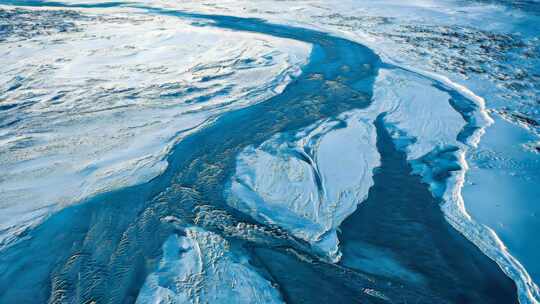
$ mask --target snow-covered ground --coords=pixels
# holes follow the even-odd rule
[[[382,69],[375,84],[374,103],[367,109],[342,118],[347,127],[334,129],[332,120],[322,121],[298,134],[279,134],[258,147],[250,146],[238,156],[237,171],[228,194],[231,205],[266,223],[277,225],[318,246],[331,255],[338,256],[335,229],[368,192],[372,169],[379,164],[373,145],[373,127],[368,122],[385,111],[384,121],[398,147],[404,151],[416,171],[430,184],[433,195],[444,200],[442,207],[450,223],[477,245],[517,282],[522,303],[539,303],[540,292],[532,280],[540,280],[539,247],[534,233],[540,225],[538,202],[540,111],[537,100],[540,92],[540,17],[533,11],[501,4],[458,1],[329,1],[317,0],[295,1],[142,1],[140,5],[193,12],[263,18],[276,23],[319,29],[369,46],[394,68]],[[0,8],[15,15],[5,19],[14,24],[36,23],[31,27],[15,27],[0,36],[0,115],[0,243],[50,212],[94,194],[146,181],[162,172],[167,165],[163,160],[172,144],[220,113],[266,99],[280,91],[306,60],[311,46],[295,41],[197,26],[196,22],[143,13],[145,8],[74,9],[14,11],[8,6]],[[325,165],[325,159],[336,153],[349,131],[366,140],[358,144],[347,142],[349,152],[359,151],[363,163],[349,162],[345,154],[343,167],[357,166],[358,180],[349,178],[348,171]],[[202,232],[193,229],[191,238],[174,236],[163,246],[191,252]],[[149,276],[144,295],[161,292]],[[338,203],[336,211],[319,207],[319,200]],[[170,261],[164,260],[162,272],[168,272]],[[40,19],[27,17],[33,14],[50,14]],[[452,168],[450,177],[437,174]],[[331,242],[320,242],[326,232]],[[66,1],[73,3],[97,3],[93,1]],[[351,193],[355,200],[347,200],[345,193]],[[302,155],[307,146],[311,154]],[[240,271],[250,273],[243,264]]]
[[[189,227],[184,230],[185,236],[171,235],[163,245],[163,254],[157,270],[148,276],[135,303],[230,303],[233,298],[235,303],[284,303],[277,289],[266,279],[256,272],[245,257],[239,256],[230,248],[231,244],[217,234],[209,232],[197,227]]]
[[[407,147],[408,156],[417,170],[431,186],[435,196],[443,198],[446,203],[441,207],[451,223],[500,265],[503,270],[517,282],[522,302],[539,303],[540,293],[537,285],[540,266],[536,260],[540,252],[534,231],[540,226],[537,203],[538,193],[533,185],[539,180],[538,162],[540,109],[537,104],[540,90],[540,17],[532,7],[539,4],[534,2],[517,5],[512,3],[448,1],[360,1],[354,0],[334,2],[322,1],[245,1],[231,0],[218,3],[211,1],[185,1],[181,3],[163,1],[158,5],[172,9],[261,18],[277,23],[313,28],[357,41],[375,50],[386,62],[426,76],[456,90],[480,107],[471,117],[463,117],[470,120],[470,128],[477,129],[466,143],[459,143],[457,139],[461,125],[457,123],[456,111],[445,112],[439,121],[416,121],[416,115],[408,116],[409,120],[400,120],[406,135],[421,141]],[[426,162],[446,169],[455,167],[455,173],[442,184],[433,181],[434,173],[425,166]],[[442,133],[442,141],[453,146],[448,150],[431,150]],[[480,138],[493,122],[506,125],[487,130],[490,139],[485,145]],[[411,90],[409,94],[415,95],[422,100],[428,92]],[[497,187],[504,195],[494,198],[492,187]],[[507,131],[495,133],[501,127]],[[466,178],[475,179],[467,184]],[[502,211],[487,211],[497,208]],[[474,206],[469,213],[468,206]]]
[[[345,218],[356,210],[356,205],[367,197],[368,190],[373,185],[372,170],[379,165],[379,157],[376,147],[376,138],[373,113],[357,110],[350,113],[345,113],[334,119],[326,120],[311,126],[294,134],[278,134],[258,147],[248,146],[239,156],[235,175],[232,180],[229,192],[229,204],[266,224],[277,225],[290,231],[294,235],[311,243],[325,256],[331,260],[338,261],[340,256],[336,231]]]
[[[100,10],[20,9],[0,7],[3,16],[0,21],[8,26],[0,42],[0,107],[0,245],[5,245],[29,226],[39,222],[50,213],[95,194],[148,181],[162,172],[168,166],[164,159],[173,143],[221,113],[261,101],[280,92],[299,71],[310,52],[310,46],[296,41],[192,25],[190,21],[171,17],[142,15],[131,9]]]

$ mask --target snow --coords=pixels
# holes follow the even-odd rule
[[[484,110],[483,100],[470,95],[466,90],[461,96],[474,103],[474,114],[461,116],[451,105],[450,101],[452,97],[443,91],[438,91],[442,83],[425,80],[422,76],[399,70],[381,70],[375,85],[374,106],[380,105],[381,111],[388,112],[384,120],[398,149],[405,151],[415,173],[421,175],[424,181],[429,185],[434,196],[443,201],[441,208],[450,224],[478,246],[484,253],[497,262],[508,276],[514,279],[520,292],[520,301],[534,303],[539,296],[538,288],[520,262],[511,255],[496,233],[490,227],[475,221],[466,210],[464,200],[461,192],[469,166],[465,158],[466,153],[475,148],[485,128],[491,125],[493,121]],[[468,140],[460,140],[459,134],[468,129],[473,130]],[[487,199],[486,194],[492,191],[484,188],[481,200]],[[516,183],[509,183],[507,187],[515,187]]]
[[[497,154],[507,155],[508,146],[522,147],[522,153],[534,153],[540,134],[538,127],[525,126],[531,134],[525,141],[504,133],[496,135],[507,145],[484,146],[480,138],[493,121],[488,113],[500,110],[538,121],[540,116],[536,102],[539,86],[538,72],[540,67],[538,45],[540,30],[538,16],[525,8],[517,9],[502,4],[455,1],[345,1],[335,2],[319,1],[285,2],[284,6],[274,1],[251,1],[231,0],[215,5],[208,2],[186,1],[181,4],[166,1],[160,4],[173,9],[262,18],[278,23],[313,28],[359,42],[371,48],[387,63],[432,79],[465,97],[475,105],[475,110],[467,121],[460,121],[455,112],[450,111],[448,106],[443,106],[441,116],[426,107],[420,115],[433,115],[442,121],[415,121],[417,116],[395,113],[387,118],[396,132],[393,137],[407,152],[416,173],[421,174],[435,195],[445,201],[442,208],[450,223],[479,247],[491,258],[517,283],[521,303],[540,303],[540,291],[523,266],[513,256],[527,256],[538,251],[534,234],[520,234],[520,246],[514,237],[503,244],[493,229],[493,218],[484,210],[471,215],[467,210],[468,201],[460,195],[468,171],[471,176],[480,174],[474,158],[469,159],[467,155],[490,148]],[[523,214],[519,221],[531,222],[530,194],[500,202],[515,213]],[[489,166],[522,164],[529,156],[518,156],[514,153],[507,159],[492,159]],[[494,201],[487,182],[476,180],[485,190],[474,199],[484,202]],[[514,189],[530,188],[530,180],[513,178],[505,188]],[[463,125],[476,130],[462,142],[457,137]],[[538,173],[529,170],[530,179],[537,179]],[[523,123],[514,118],[513,123],[523,128]],[[520,228],[515,224],[505,230]],[[514,199],[521,199],[519,204],[514,203]],[[441,135],[434,139],[431,134]],[[480,27],[477,20],[483,20]],[[413,91],[404,95],[411,96]],[[406,118],[413,118],[407,123]]]
[[[390,135],[396,140],[400,141],[398,146],[406,150],[408,159],[418,159],[438,147],[450,146],[458,146],[457,136],[465,122],[458,112],[453,109],[449,102],[450,96],[445,92],[434,87],[432,81],[401,70],[381,70],[375,85],[374,101],[376,105],[381,105],[388,113],[384,119],[387,128],[392,130]]]
[[[536,280],[540,277],[540,268],[537,262],[539,251],[536,233],[540,227],[538,216],[540,209],[538,202],[540,177],[540,159],[537,154],[532,153],[516,143],[530,141],[534,135],[494,114],[495,124],[486,130],[478,149],[468,152],[466,160],[471,167],[466,176],[462,191],[463,199],[470,214],[479,222],[491,228],[501,240],[506,250],[511,252],[523,267],[527,269],[531,277],[524,277],[524,282]]]
[[[298,74],[310,51],[310,46],[300,42],[261,35],[235,32],[195,25],[177,18],[134,14],[132,9],[111,10],[107,13],[89,10],[78,16],[70,16],[66,11],[56,10],[59,18],[72,19],[78,30],[32,35],[28,38],[15,33],[0,44],[0,53],[3,63],[0,67],[0,101],[5,110],[1,111],[0,151],[0,245],[5,245],[29,226],[40,222],[47,214],[96,194],[148,181],[162,172],[168,166],[165,158],[173,144],[221,113],[261,101],[280,92],[289,81]],[[44,10],[31,9],[14,13],[31,15]],[[39,20],[30,18],[36,24]]]
[[[417,174],[421,174],[435,195],[444,201],[442,208],[450,223],[478,246],[517,282],[521,303],[539,303],[540,292],[521,264],[513,256],[526,256],[533,246],[515,246],[515,235],[502,242],[492,228],[503,233],[516,227],[495,228],[493,217],[478,209],[476,214],[467,212],[466,207],[473,203],[461,190],[471,176],[480,189],[472,198],[483,202],[491,200],[490,183],[480,176],[498,177],[499,173],[489,169],[500,165],[518,167],[532,155],[530,149],[509,152],[508,146],[523,148],[523,138],[514,138],[508,133],[496,133],[488,145],[479,139],[492,122],[493,113],[503,110],[539,120],[540,116],[536,102],[538,77],[538,17],[523,10],[510,9],[502,5],[456,1],[338,1],[309,0],[300,2],[227,0],[223,1],[139,1],[144,5],[198,12],[262,18],[278,23],[314,28],[359,42],[373,49],[394,68],[381,70],[375,88],[374,103],[360,116],[347,121],[347,129],[334,129],[332,120],[322,121],[298,134],[280,134],[258,147],[249,147],[238,157],[237,174],[231,182],[230,204],[250,214],[259,221],[284,227],[335,259],[340,257],[334,230],[362,199],[371,181],[371,170],[379,160],[372,148],[355,152],[360,145],[338,151],[346,156],[359,155],[366,161],[361,165],[362,179],[354,180],[346,170],[336,173],[324,163],[335,156],[319,143],[307,162],[296,156],[309,144],[299,137],[320,133],[330,142],[342,142],[349,125],[356,125],[360,134],[372,134],[370,123],[360,123],[362,118],[371,119],[386,111],[385,122],[399,148],[405,151]],[[69,78],[70,85],[77,87],[77,69],[96,72],[96,79],[82,79],[91,89],[87,91],[73,90],[72,101],[58,112],[52,112],[58,105],[32,105],[23,120],[26,130],[43,130],[43,123],[51,124],[48,132],[1,135],[0,169],[10,174],[0,176],[2,209],[10,210],[0,220],[0,230],[22,221],[41,216],[59,204],[67,204],[91,194],[147,180],[164,169],[163,157],[172,143],[217,112],[230,105],[219,92],[240,96],[242,80],[263,77],[257,85],[246,89],[262,88],[273,95],[280,81],[294,75],[309,51],[309,46],[274,38],[194,27],[181,21],[145,15],[149,20],[127,25],[121,22],[86,25],[84,33],[109,34],[112,42],[105,38],[83,44],[70,41],[56,47],[56,52],[75,53],[91,49],[91,45],[140,45],[163,45],[162,53],[152,47],[152,52],[132,51],[145,57],[138,61],[128,48],[106,51],[124,58],[123,66],[153,58],[173,61],[176,66],[181,58],[201,53],[200,64],[217,59],[205,76],[220,74],[218,87],[207,87],[204,94],[212,95],[209,110],[191,112],[197,105],[182,105],[181,110],[151,95],[158,90],[169,90],[173,97],[186,88],[169,85],[169,77],[194,81],[201,85],[202,79],[188,73],[158,75],[138,70],[120,71],[80,58],[67,63],[56,63]],[[0,67],[2,88],[14,87],[25,81],[53,100],[64,93],[57,83],[66,82],[52,69],[41,70],[41,63],[55,57],[51,41],[46,41],[47,51],[36,52],[48,38],[36,38],[33,45],[27,42],[15,52],[3,46],[0,56],[14,63]],[[256,51],[251,56],[255,59],[272,48],[268,44],[280,50],[265,71],[238,78],[220,70],[217,58],[223,53],[232,58],[244,50]],[[130,88],[147,78],[152,80],[139,88],[135,95],[150,100],[132,109],[131,103],[107,100],[100,105],[97,91],[107,87],[118,96],[129,96],[131,91],[115,92],[115,87]],[[472,113],[459,112],[451,106],[450,91],[456,92],[475,105]],[[333,202],[342,191],[355,193],[336,210],[317,207],[317,197]],[[522,195],[516,205],[510,197],[502,204],[520,214],[529,214],[530,195]],[[190,45],[184,50],[173,49],[166,41],[186,43],[204,32],[206,36],[200,46]],[[505,186],[509,189],[530,188],[530,180],[513,178]],[[183,24],[169,29],[170,40],[160,40],[161,22],[166,29],[171,22]],[[493,157],[480,164],[476,155],[486,150],[507,158]],[[528,126],[527,144],[538,142],[538,128]],[[149,36],[131,42],[125,33],[138,29]],[[70,111],[84,113],[89,106],[90,112],[82,119],[65,115]],[[216,38],[226,47],[222,49],[207,47]],[[536,240],[532,233],[522,239],[523,244],[534,244]],[[458,136],[468,127],[475,130],[464,140]],[[98,79],[107,75],[107,82],[121,84],[108,87]],[[244,47],[236,48],[237,37],[243,37]],[[322,187],[318,187],[314,172],[319,172]],[[22,102],[35,96],[13,96]],[[528,170],[532,180],[539,177],[535,170]],[[112,133],[120,134],[118,141],[109,141]],[[16,62],[20,62],[14,71],[5,70]],[[255,46],[252,37],[266,41]],[[170,50],[180,55],[167,59]],[[14,146],[20,154],[6,151]],[[59,142],[54,148],[43,143]],[[59,35],[82,36],[78,32]],[[232,90],[224,84],[235,82]],[[47,117],[40,121],[31,120],[40,116]],[[114,56],[110,62],[122,62]],[[307,215],[299,211],[307,206]],[[30,57],[34,62],[19,60]],[[293,181],[294,187],[283,187]],[[344,164],[351,160],[344,156]]]
[[[163,246],[163,255],[156,270],[148,276],[137,298],[137,303],[230,303],[231,299],[236,303],[284,303],[277,289],[251,266],[245,255],[241,255],[230,243],[216,234],[197,227],[184,228],[185,236],[171,235],[165,242]]]
[[[356,210],[356,206],[367,197],[368,190],[373,185],[372,170],[379,165],[379,157],[376,147],[376,132],[373,123],[375,116],[370,113],[359,109],[343,114],[335,119],[324,120],[292,134],[286,133],[278,134],[257,147],[249,146],[238,155],[236,171],[227,194],[229,204],[265,224],[276,225],[290,232],[295,236],[312,244],[318,251],[331,260],[338,261],[340,256],[336,230],[346,217]]]

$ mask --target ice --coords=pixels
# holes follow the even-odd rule
[[[438,84],[432,81],[431,87],[419,86],[422,82],[419,75],[411,77],[410,73],[382,70],[377,80],[374,98],[375,106],[380,105],[388,113],[385,117],[385,122],[398,148],[406,152],[414,172],[422,176],[424,182],[428,183],[434,196],[443,201],[441,208],[450,224],[478,246],[483,252],[502,266],[503,271],[517,282],[521,302],[534,302],[538,295],[538,289],[523,266],[509,252],[491,228],[475,221],[467,212],[461,192],[465,179],[465,175],[469,167],[465,158],[466,153],[477,146],[484,129],[494,122],[484,111],[484,104],[481,98],[472,96],[470,91],[462,91],[461,97],[467,100],[456,101],[459,96],[451,96],[437,89],[442,83]],[[460,139],[460,134],[466,133],[467,137]],[[457,89],[463,88],[447,83]],[[468,100],[473,104],[462,104]],[[466,108],[470,107],[464,112],[457,112]]]
[[[491,1],[487,4],[482,1],[406,1],[385,0],[381,1],[366,1],[348,0],[337,3],[324,0],[311,0],[293,3],[264,0],[260,1],[230,0],[217,4],[203,1],[163,2],[145,1],[146,5],[209,13],[262,18],[273,22],[317,29],[361,43],[369,47],[387,62],[409,69],[415,69],[443,76],[485,98],[489,108],[502,108],[509,105],[530,117],[538,119],[540,115],[535,101],[540,89],[538,75],[540,67],[539,45],[540,38],[539,15],[520,6],[539,7],[533,2],[514,3]],[[480,26],[477,20],[484,20]]]
[[[450,101],[451,95],[435,87],[433,81],[406,71],[397,70],[381,70],[375,86],[374,99],[375,106],[380,106],[388,113],[384,118],[385,124],[392,130],[390,135],[398,142],[398,147],[406,150],[408,159],[413,160],[422,157],[437,147],[452,146],[458,146],[457,136],[465,123],[461,115],[451,106]]]
[[[235,303],[284,303],[277,289],[251,266],[246,256],[241,254],[226,240],[216,234],[197,227],[184,228],[185,236],[175,234],[170,236],[163,245],[163,255],[156,271],[148,275],[135,303],[230,303],[233,298]]]
[[[70,10],[52,9],[47,22],[36,17],[46,14],[43,9],[16,9],[0,7],[3,12],[11,16],[8,21],[20,27],[34,30],[7,32],[7,38],[0,42],[0,76],[0,122],[3,126],[0,131],[0,247],[7,244],[30,225],[40,222],[47,214],[96,194],[148,181],[163,172],[167,165],[165,157],[173,144],[222,113],[264,100],[280,92],[287,83],[298,74],[310,51],[310,46],[300,42],[266,36],[191,25],[190,21],[172,17],[133,14],[133,9],[88,10],[76,13]],[[64,30],[64,23],[72,24],[76,30]]]
[[[290,232],[295,236],[310,243],[322,254],[333,260],[338,260],[340,255],[336,230],[344,219],[354,211],[357,205],[365,199],[372,184],[372,170],[379,165],[379,157],[376,147],[376,133],[372,122],[375,118],[371,112],[356,110],[341,115],[335,119],[324,120],[298,132],[278,134],[259,146],[248,146],[238,157],[236,171],[228,192],[228,201],[230,205],[264,223],[281,227]]]
[[[526,269],[530,277],[525,276],[524,281],[531,285],[540,278],[540,268],[537,261],[540,250],[537,244],[537,232],[540,228],[540,222],[538,218],[540,207],[538,203],[540,176],[540,159],[537,154],[532,153],[517,143],[522,142],[528,142],[536,137],[500,116],[493,113],[494,125],[487,130],[478,148],[467,153],[466,160],[470,165],[463,187],[463,199],[469,213],[480,223],[492,228],[504,243],[505,249],[513,254]]]
[[[482,211],[471,217],[465,208],[468,203],[461,195],[461,189],[466,182],[465,176],[499,176],[495,173],[478,170],[483,166],[496,167],[505,163],[517,168],[537,150],[539,129],[528,121],[540,121],[537,99],[539,88],[538,15],[522,8],[514,9],[491,0],[488,4],[471,1],[370,1],[349,0],[336,2],[313,0],[299,2],[263,0],[259,1],[230,0],[222,1],[142,1],[137,2],[150,6],[198,12],[262,18],[277,23],[313,28],[356,41],[370,47],[388,63],[399,69],[383,70],[378,80],[374,104],[369,111],[377,114],[387,112],[385,120],[396,143],[407,155],[416,172],[429,184],[435,196],[444,201],[442,208],[450,223],[478,246],[517,282],[521,303],[539,303],[540,292],[521,264],[512,255],[527,256],[534,245],[516,246],[514,237],[503,244],[492,229],[474,221],[478,217],[493,228],[494,218]],[[76,139],[66,141],[70,149],[49,151],[79,151],[72,147],[80,135],[71,135],[71,120],[51,119],[53,131],[10,137],[0,134],[1,146],[30,151],[16,157],[22,159],[20,169],[1,167],[19,175],[1,177],[2,190],[2,206],[11,212],[0,220],[12,226],[14,215],[20,221],[42,216],[49,208],[50,199],[27,208],[21,202],[50,196],[57,191],[69,197],[64,203],[85,195],[134,183],[133,177],[148,179],[162,171],[165,166],[161,160],[168,149],[162,143],[177,140],[185,133],[173,135],[163,126],[170,126],[170,130],[192,130],[181,126],[194,126],[207,119],[207,115],[181,116],[188,122],[181,122],[163,113],[172,113],[160,102],[150,113],[122,104],[116,113],[102,118],[84,132],[91,135],[82,137],[87,144],[78,150],[93,151],[110,136],[97,137],[93,143],[87,140],[106,131],[101,126],[105,123],[109,128],[120,121],[139,122],[137,130],[155,127],[159,140],[149,132],[147,137],[127,132],[122,133],[122,151],[127,149],[123,142],[143,144],[128,151],[147,151],[142,154],[120,153],[118,147],[106,148],[119,158],[97,153],[103,161],[97,168],[85,161],[99,156],[85,154],[68,161],[67,152],[22,165],[25,155],[36,155],[30,147],[40,147],[39,142],[59,141],[55,134],[60,124],[65,125],[63,138],[71,136]],[[267,151],[264,146],[247,148],[245,155],[280,166],[296,168],[306,176],[297,183],[296,191],[306,194],[319,194],[319,189],[329,190],[321,177],[323,188],[317,188],[314,172],[322,172],[322,166],[313,159],[313,166],[291,157],[287,160],[280,159],[281,152]],[[481,136],[490,122],[489,114],[498,113],[516,125],[525,127],[530,134],[525,142],[504,132],[491,136],[509,144],[482,145]],[[206,96],[212,96],[211,105],[221,109],[223,95],[238,92],[222,84],[229,83],[230,75],[209,69],[207,80],[222,82],[221,86],[207,87],[204,94],[190,93],[193,100],[209,102]],[[302,222],[309,233],[296,232],[301,238],[310,239],[329,252],[337,253],[337,241],[330,232],[323,247],[316,237],[329,226],[313,215]],[[33,64],[28,73],[9,73],[1,67],[2,94],[13,94],[32,81],[32,75],[40,72],[40,65]],[[288,62],[293,67],[305,57],[307,47],[299,45],[292,50],[287,48],[291,41],[279,47],[283,59],[289,54],[298,54]],[[39,91],[18,99],[22,104],[2,103],[0,108],[7,113],[15,112],[43,92],[43,85]],[[525,196],[519,196],[520,204],[514,204],[513,199],[501,203],[518,214],[529,214]],[[3,47],[0,56],[16,61],[35,50],[20,48],[15,52]],[[477,164],[478,158],[467,156],[483,152],[486,148],[495,155],[509,155],[508,159],[492,158]],[[268,143],[268,148],[281,149],[285,142],[301,145],[293,134],[282,141],[277,137]],[[451,90],[465,97],[475,106],[469,112],[467,104],[452,105]],[[481,184],[480,201],[490,201],[489,182],[476,178],[473,182]],[[165,82],[163,98],[182,95],[183,89]],[[515,178],[506,180],[508,189],[528,187],[530,181]],[[0,121],[10,129],[20,121],[31,121],[28,117],[16,118],[5,115]],[[62,26],[69,32],[78,28],[92,22],[76,19],[75,26]],[[122,41],[118,36],[127,28],[116,22],[113,40]],[[64,98],[62,90],[46,95],[52,102]],[[295,74],[294,67],[275,72],[273,67],[272,73],[283,76]],[[80,46],[72,43],[57,47],[61,53]],[[141,89],[140,96],[159,90],[148,86]],[[509,146],[522,148],[524,144],[528,145],[518,153],[509,153]],[[295,211],[283,222],[300,220]],[[67,0],[71,3],[98,3],[92,0]],[[43,52],[33,60],[41,63],[48,55]],[[524,244],[535,244],[534,236],[522,239]],[[114,111],[112,104],[95,116]],[[222,50],[215,49],[208,57],[221,56]],[[42,38],[33,38],[37,48],[42,47]],[[120,92],[112,91],[118,96],[130,96],[130,91]],[[88,181],[80,186],[73,183],[83,177]],[[262,221],[281,225],[270,218],[257,218]],[[277,81],[270,82],[270,87],[283,88]],[[190,46],[197,53],[209,48]],[[80,111],[86,103],[80,102],[73,110]],[[50,70],[38,78],[49,80]],[[109,28],[100,28],[96,33],[109,33]],[[275,173],[275,178],[289,178],[283,173]],[[261,166],[249,164],[250,173]],[[251,73],[255,79],[268,73]],[[54,189],[59,182],[63,184],[62,191]],[[284,40],[270,39],[273,46]],[[156,44],[153,37],[146,37],[151,45]],[[80,61],[79,68],[93,64]],[[81,175],[62,175],[66,172],[76,172]],[[193,29],[197,34],[210,29]],[[130,142],[126,137],[143,139]],[[249,40],[245,48],[254,49]],[[27,178],[37,176],[37,172],[46,178]],[[175,50],[187,56],[193,53]],[[69,16],[69,23],[79,17]],[[23,184],[24,189],[10,189]],[[136,21],[148,25],[153,21]],[[0,157],[14,154],[1,152]],[[126,50],[126,60],[132,60]],[[253,177],[246,175],[245,179],[251,181]],[[254,194],[246,189],[244,195]],[[151,123],[143,124],[150,116]],[[76,31],[68,35],[82,35]],[[132,82],[149,78],[144,76]],[[255,199],[245,199],[254,204]],[[181,28],[193,28],[187,24]],[[162,150],[155,152],[158,145]]]
[[[450,1],[344,1],[336,2],[321,1],[285,2],[285,6],[273,1],[249,1],[233,0],[214,5],[198,1],[187,1],[180,4],[167,2],[160,4],[172,8],[211,13],[263,18],[273,22],[314,28],[347,38],[369,46],[386,62],[430,78],[459,93],[475,104],[477,108],[471,113],[462,113],[464,121],[459,122],[458,117],[444,105],[441,110],[450,116],[435,116],[449,121],[416,122],[414,114],[411,123],[400,119],[401,127],[393,130],[404,134],[394,134],[395,140],[409,152],[408,157],[418,174],[422,174],[436,196],[447,202],[442,207],[450,222],[489,256],[517,283],[521,303],[540,303],[540,291],[527,272],[512,255],[527,256],[536,249],[534,237],[523,239],[522,246],[516,245],[515,237],[505,245],[490,227],[476,223],[475,218],[492,225],[495,219],[484,210],[471,216],[466,209],[467,202],[461,196],[461,188],[465,181],[465,172],[469,171],[471,176],[479,175],[475,159],[467,159],[467,154],[484,149],[480,138],[491,123],[488,112],[511,113],[513,123],[529,130],[531,135],[525,142],[505,133],[494,135],[505,138],[500,141],[512,143],[505,146],[524,147],[525,151],[536,153],[539,140],[539,128],[528,122],[540,121],[540,113],[536,102],[540,87],[537,75],[540,67],[538,52],[540,30],[538,16],[528,8],[523,8],[518,5],[492,1],[488,4],[476,2]],[[530,221],[531,210],[524,195],[519,204],[513,202],[517,197],[501,203],[521,215],[519,222]],[[509,189],[520,189],[531,185],[527,180],[507,179]],[[493,201],[488,182],[477,179],[476,183],[484,183],[481,201]],[[493,152],[506,156],[508,148],[497,144]],[[524,157],[518,157],[514,155],[506,163],[522,165]],[[442,136],[441,140],[429,137],[431,132]],[[497,167],[499,160],[491,159],[489,165]],[[391,122],[403,113],[386,118]],[[533,2],[526,2],[531,7],[539,7]],[[515,225],[506,229],[520,229]],[[431,126],[443,129],[430,130]],[[413,138],[418,142],[410,145]],[[440,145],[435,149],[438,140]]]

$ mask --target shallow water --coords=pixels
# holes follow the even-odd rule
[[[230,238],[231,242],[248,248],[254,264],[277,285],[285,301],[292,303],[334,302],[391,303],[508,303],[517,301],[516,290],[513,284],[492,261],[446,223],[436,201],[418,177],[413,176],[403,154],[396,151],[381,123],[378,124],[378,149],[383,163],[375,173],[375,183],[366,202],[340,227],[343,259],[339,265],[328,263],[315,254],[306,243],[273,226],[265,226],[228,207],[223,197],[226,183],[233,174],[238,153],[248,145],[258,145],[277,133],[298,130],[319,120],[334,117],[346,111],[367,107],[371,102],[374,81],[381,63],[378,57],[366,47],[350,41],[312,30],[269,24],[261,20],[154,10],[150,12],[213,21],[212,26],[300,40],[314,45],[310,60],[300,77],[292,82],[280,95],[254,106],[226,114],[207,127],[177,143],[168,159],[169,165],[164,174],[147,183],[94,197],[76,206],[62,210],[28,233],[26,238],[0,253],[0,303],[66,302],[127,303],[135,300],[147,275],[154,270],[161,256],[161,245],[171,233],[182,233],[181,227],[196,224]],[[231,233],[240,221],[259,226],[262,233],[253,238],[242,237],[252,228]],[[173,217],[180,225],[173,225],[166,219]]]

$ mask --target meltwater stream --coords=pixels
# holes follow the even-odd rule
[[[158,283],[169,270],[163,251],[188,251],[186,243],[175,249],[172,243],[189,235],[201,235],[199,228],[212,233],[211,239],[226,238],[234,251],[245,252],[257,276],[272,283],[261,286],[278,290],[280,300],[291,303],[516,303],[517,298],[515,286],[492,261],[450,226],[424,184],[412,174],[404,155],[396,150],[382,121],[384,113],[374,120],[377,134],[377,150],[381,157],[368,198],[340,227],[339,239],[343,253],[341,261],[336,265],[311,248],[310,244],[276,225],[266,225],[230,207],[224,197],[228,183],[235,172],[238,155],[248,146],[257,146],[279,133],[295,132],[320,120],[336,117],[345,112],[368,107],[371,102],[374,80],[382,63],[374,53],[362,45],[317,31],[271,24],[255,19],[150,10],[150,12],[208,21],[213,26],[299,40],[314,45],[311,56],[301,75],[280,94],[262,103],[223,115],[205,128],[178,143],[168,158],[169,166],[164,174],[147,183],[94,197],[59,212],[31,231],[20,241],[0,253],[0,303],[130,303],[153,296],[141,292],[152,292],[148,276],[157,276]],[[171,282],[169,290],[178,290],[178,286],[192,286],[194,290],[183,291],[189,298],[185,301],[217,303],[216,295],[205,298],[199,292],[201,285]],[[262,297],[242,300],[246,302],[263,302]],[[238,282],[252,277],[236,277]],[[226,291],[232,286],[220,286]]]

